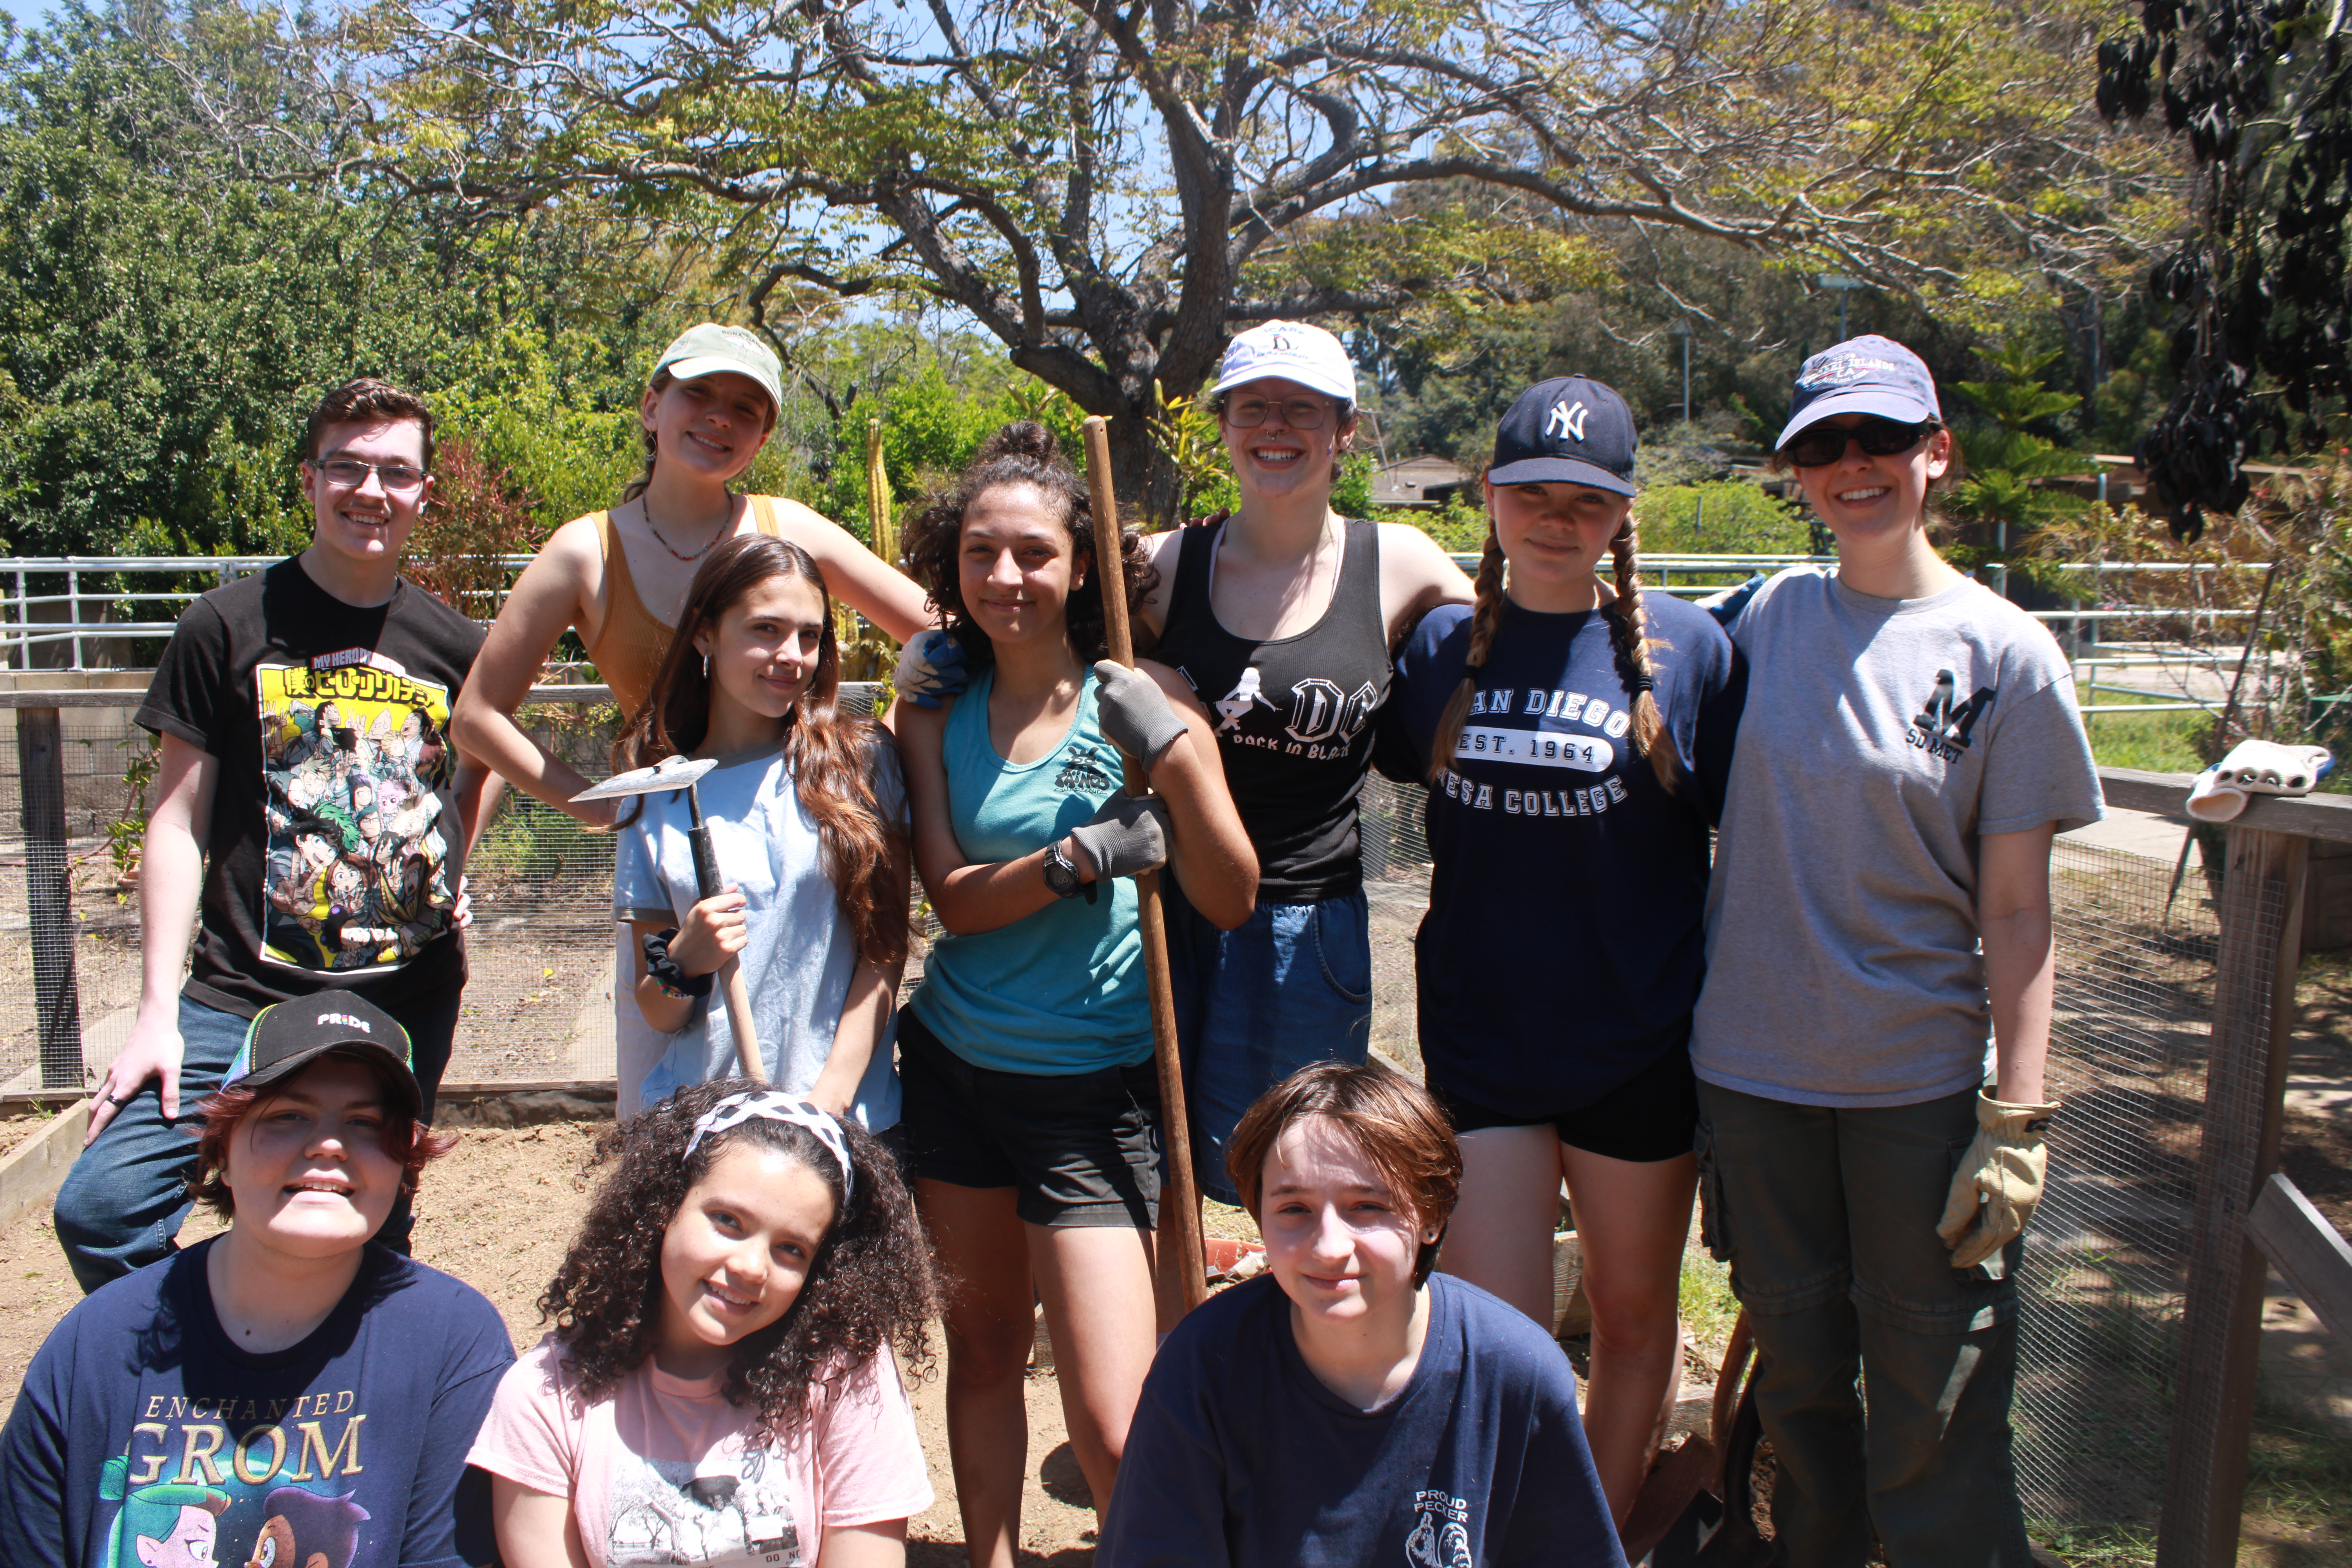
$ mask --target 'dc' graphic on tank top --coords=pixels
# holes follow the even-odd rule
[[[305,971],[353,977],[394,971],[448,929],[456,900],[447,869],[453,826],[442,822],[457,763],[446,737],[451,703],[446,687],[411,676],[399,662],[374,649],[354,648],[297,664],[261,663],[256,670],[266,803],[267,840],[261,927],[264,959]]]
[[[1380,608],[1377,524],[1349,520],[1339,573],[1328,607],[1307,632],[1278,639],[1244,639],[1222,626],[1211,607],[1212,569],[1223,528],[1189,530],[1181,540],[1164,632],[1152,657],[1175,667],[1211,712],[1234,803],[1261,858],[1260,897],[1306,902],[1352,892],[1359,882],[1356,802],[1370,759],[1373,718],[1388,693],[1391,663]]]

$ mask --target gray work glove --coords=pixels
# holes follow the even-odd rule
[[[1168,858],[1171,830],[1166,802],[1158,796],[1129,797],[1122,795],[1112,798],[1087,822],[1071,830],[1070,837],[1092,864],[1097,880],[1131,876],[1160,868]]]
[[[2043,1193],[2047,1161],[2044,1135],[2056,1103],[2004,1103],[1980,1092],[1977,1104],[1979,1131],[1951,1181],[1946,1208],[1936,1228],[1947,1247],[1953,1249],[1953,1268],[1967,1268],[1984,1261],[2024,1230]]]
[[[1147,772],[1188,728],[1157,683],[1148,676],[1107,659],[1097,662],[1098,721],[1103,733],[1126,754],[1135,759]]]

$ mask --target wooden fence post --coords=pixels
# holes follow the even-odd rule
[[[2166,1488],[2156,1552],[2158,1568],[2226,1568],[2236,1562],[2254,1397],[2266,1263],[2247,1231],[2247,1215],[2278,1161],[2309,839],[2300,835],[2233,826],[2220,913],[2221,931],[2201,1143],[2198,1163]]]

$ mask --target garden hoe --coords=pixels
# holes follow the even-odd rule
[[[696,869],[698,900],[716,896],[723,887],[708,828],[699,806],[696,783],[717,764],[715,759],[692,760],[674,755],[651,767],[634,770],[613,776],[573,797],[573,804],[685,790],[689,816],[688,837]],[[740,960],[730,955],[719,972],[730,1026],[744,1076],[764,1088],[769,1084]]]
[[[1188,1312],[1206,1297],[1206,1272],[1199,1195],[1193,1169],[1179,1051],[1160,872],[1136,876],[1161,1107],[1161,1128],[1169,1174],[1160,1203],[1176,1215],[1174,1265],[1181,1272],[1183,1308]],[[1118,513],[1105,418],[1090,416],[1084,424],[1097,567],[1110,659],[1130,668],[1135,666]],[[1131,757],[1123,759],[1125,789],[1133,797],[1150,793],[1146,772]]]

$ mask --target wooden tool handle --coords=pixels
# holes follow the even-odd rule
[[[763,1089],[771,1085],[761,1055],[749,994],[740,959],[731,955],[719,972],[731,1028],[743,1074]]]
[[[1185,1308],[1188,1311],[1206,1298],[1206,1272],[1198,1190],[1193,1169],[1176,1025],[1160,873],[1153,871],[1136,876],[1161,1109],[1161,1129],[1170,1175],[1160,1203],[1176,1213],[1178,1258]],[[1132,669],[1135,664],[1119,521],[1112,479],[1106,419],[1097,415],[1084,421],[1097,581],[1103,604],[1109,658]],[[1131,797],[1150,794],[1148,775],[1134,759],[1122,756],[1125,788]]]

